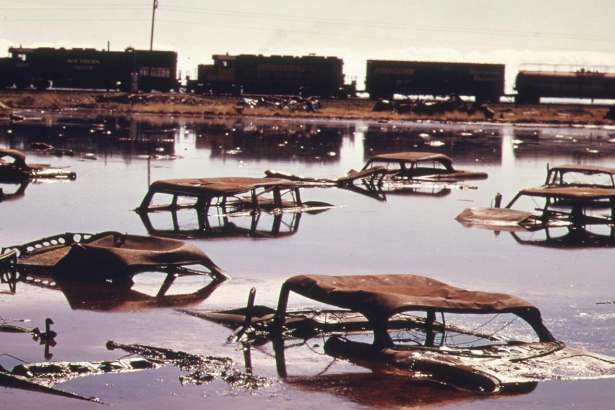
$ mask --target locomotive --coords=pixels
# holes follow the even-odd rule
[[[63,48],[33,48],[13,47],[8,49],[11,57],[0,59],[0,86],[5,87],[13,86],[19,89],[32,88],[40,89],[59,88],[97,89],[131,91],[167,91],[178,89],[177,72],[177,53],[170,51],[153,51],[128,48],[124,51],[110,51],[80,48],[67,49]]]
[[[291,56],[233,55],[213,55],[213,65],[199,65],[197,81],[188,82],[188,90],[196,92],[214,94],[271,94],[331,97],[338,97],[344,86],[343,61],[336,57],[325,57],[312,55],[295,57]]]

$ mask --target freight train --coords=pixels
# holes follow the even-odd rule
[[[93,49],[35,48],[9,48],[10,58],[0,58],[0,88],[34,88],[38,89],[57,88],[118,90],[127,91],[168,91],[181,89],[177,74],[177,53],[170,51],[155,51],[128,49],[124,51],[101,51]],[[313,55],[299,56],[227,55],[213,55],[213,64],[199,65],[196,79],[187,81],[186,89],[191,92],[216,95],[237,95],[248,94],[317,96],[327,98],[341,98],[355,95],[356,84],[349,85],[344,82],[343,59]],[[480,102],[497,102],[504,94],[505,68],[504,64],[367,60],[365,90],[372,99],[391,98],[395,94],[418,96],[447,96],[452,94],[473,97]],[[597,69],[521,69],[515,80],[516,103],[539,103],[541,97],[601,99],[615,99],[615,73]]]
[[[433,62],[397,61],[367,60],[366,89],[372,99],[377,98],[392,98],[394,94],[415,95],[447,95],[474,96],[477,101],[497,102],[504,93],[504,76],[505,66],[500,64],[485,64]]]
[[[546,67],[532,67],[522,68],[517,75],[515,87],[517,91],[516,101],[520,103],[535,104],[539,103],[541,97],[564,98],[609,99],[615,99],[615,73],[602,70],[581,68],[574,70],[561,68],[557,66]]]
[[[213,65],[198,65],[198,80],[188,82],[188,90],[202,93],[219,94],[224,93],[237,95],[244,94],[271,94],[334,97],[338,97],[344,88],[343,61],[336,57],[324,57],[312,55],[296,57],[292,56],[279,56],[243,55],[213,55]]]
[[[177,53],[170,51],[153,51],[128,48],[124,51],[102,51],[94,49],[36,48],[27,48],[17,47],[9,49],[10,57],[0,59],[0,87],[15,87],[19,89],[32,88],[40,89],[55,88],[98,89],[130,91],[169,91],[178,89],[177,72]]]

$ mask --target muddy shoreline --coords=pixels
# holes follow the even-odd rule
[[[263,107],[246,107],[240,111],[236,108],[238,97],[218,97],[187,94],[159,93],[143,94],[131,99],[127,93],[109,93],[90,91],[0,91],[0,117],[8,117],[13,113],[18,115],[25,110],[38,110],[53,111],[76,110],[91,112],[110,112],[120,115],[145,114],[160,115],[177,115],[193,117],[249,117],[315,119],[383,121],[411,122],[416,121],[491,123],[574,125],[615,125],[615,120],[606,119],[609,105],[559,104],[521,105],[510,103],[489,104],[489,108],[494,112],[493,118],[488,118],[481,112],[470,113],[453,111],[429,115],[420,115],[416,113],[373,112],[374,101],[360,99],[338,100],[322,100],[320,109],[314,112],[288,110]]]

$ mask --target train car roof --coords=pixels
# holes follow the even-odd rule
[[[570,78],[584,77],[587,78],[615,78],[615,73],[604,72],[588,71],[551,71],[529,70],[520,70],[516,76],[526,76],[547,77]]]
[[[123,50],[111,50],[91,48],[68,48],[60,47],[56,48],[50,47],[9,47],[9,53],[30,53],[38,51],[46,51],[69,52],[89,52],[112,53],[138,52],[141,53],[153,53],[151,54],[160,53],[176,53],[176,51],[168,50],[156,50],[136,49],[129,47]]]
[[[446,65],[467,66],[471,66],[494,67],[503,68],[506,66],[504,64],[494,63],[485,63],[463,62],[449,62],[427,61],[396,60],[388,60],[372,59],[368,59],[366,64],[379,64],[383,63],[390,64],[407,64],[430,65]]]
[[[279,55],[245,54],[232,55],[226,54],[214,54],[211,58],[216,59],[233,60],[249,58],[272,59],[307,59],[330,60],[342,60],[338,57],[334,56],[306,55],[294,56],[296,55]]]

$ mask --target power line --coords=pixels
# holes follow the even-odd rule
[[[575,41],[583,41],[601,43],[611,43],[603,37],[581,36],[564,33],[537,31],[527,31],[491,28],[480,28],[465,26],[453,26],[397,25],[390,22],[321,17],[301,16],[287,14],[213,9],[198,7],[166,5],[160,9],[166,14],[204,14],[211,16],[227,17],[234,19],[266,19],[269,24],[273,21],[282,22],[292,21],[302,23],[313,23],[338,28],[342,26],[363,29],[371,28],[410,33],[423,32],[496,36],[505,37]],[[140,11],[145,11],[148,7],[140,6],[127,6],[120,3],[113,3],[102,6],[65,6],[43,7],[11,6],[3,7],[2,10],[27,10],[31,11],[38,10],[106,10],[111,9],[118,12],[127,10]],[[21,17],[17,18],[6,17],[2,20],[6,22],[17,21],[90,21],[86,19],[73,19],[68,17],[50,18]],[[167,21],[189,24],[195,24],[192,20],[167,19]],[[152,24],[154,21],[154,14],[158,6],[156,1],[156,7],[152,7]],[[233,27],[242,27],[238,24]],[[202,24],[201,20],[198,24]],[[268,25],[272,29],[276,29]]]

